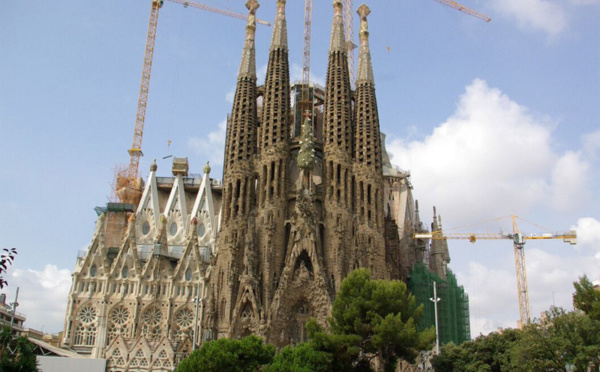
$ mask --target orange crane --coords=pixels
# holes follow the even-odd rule
[[[355,83],[355,74],[354,69],[355,61],[354,50],[357,46],[353,42],[354,38],[353,27],[353,0],[344,0],[344,9],[345,7],[344,18],[345,30],[347,41],[347,50],[348,66],[350,74],[351,85],[354,87]],[[463,12],[486,22],[490,22],[492,19],[484,14],[466,7],[452,0],[433,0]]]
[[[511,215],[513,231],[511,234],[503,233],[446,233],[441,230],[413,234],[413,238],[418,239],[432,239],[436,240],[459,239],[465,239],[473,243],[480,239],[484,240],[497,239],[508,239],[513,240],[518,295],[520,316],[520,327],[530,323],[530,308],[527,279],[526,270],[524,246],[527,240],[536,240],[561,239],[565,242],[574,245],[577,243],[577,236],[576,231],[572,230],[564,233],[539,233],[523,234],[520,230],[517,223],[517,216]]]
[[[433,0],[463,12],[472,16],[480,19],[486,22],[490,22],[491,18],[484,14],[466,7],[452,0]]]
[[[140,89],[132,146],[128,151],[130,158],[129,166],[125,168],[117,169],[115,177],[114,188],[114,192],[120,201],[123,203],[137,204],[141,196],[141,185],[138,179],[138,171],[140,159],[143,154],[141,150],[143,135],[147,102],[155,42],[159,11],[163,4],[163,0],[152,0],[148,30],[145,49]],[[212,7],[196,2],[185,0],[168,0],[170,1],[181,4],[185,7],[191,6],[203,10],[244,20],[247,19],[245,15],[224,10]],[[256,22],[267,26],[271,25],[269,22],[257,19]]]

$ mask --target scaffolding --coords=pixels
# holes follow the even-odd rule
[[[458,345],[471,339],[470,330],[470,319],[468,294],[465,292],[463,287],[458,285],[456,278],[450,269],[447,270],[446,279],[442,280],[439,276],[427,270],[427,268],[424,264],[420,263],[415,265],[409,283],[410,290],[416,298],[417,304],[424,304],[424,315],[418,324],[419,330],[427,329],[435,325],[435,314],[434,303],[429,299],[433,298],[433,282],[437,282],[437,296],[441,299],[438,304],[439,337],[441,345],[452,342]]]

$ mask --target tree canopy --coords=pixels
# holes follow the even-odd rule
[[[435,337],[435,331],[433,327],[424,331],[419,331],[417,325],[423,314],[423,305],[417,305],[415,298],[408,290],[404,282],[397,280],[373,280],[368,269],[357,269],[345,278],[334,302],[330,322],[332,334],[343,335],[354,335],[360,337],[361,358],[367,358],[375,356],[379,357],[386,371],[395,369],[398,358],[413,362],[418,354],[419,350],[429,349]]]
[[[574,282],[575,292],[573,296],[574,304],[576,308],[581,310],[587,314],[591,318],[600,322],[600,290],[594,289],[592,282],[584,275],[578,282]]]
[[[25,336],[19,337],[14,336],[9,326],[5,326],[0,333],[0,371],[5,372],[38,372],[35,353],[34,352],[34,346]]]
[[[596,366],[595,372],[600,364],[600,321],[596,317],[596,312],[600,303],[600,297],[586,277],[582,277],[578,282],[574,283],[575,289],[574,299],[575,307],[585,312],[574,311],[568,312],[561,308],[553,307],[546,311],[543,317],[520,330],[505,330],[500,333],[493,333],[459,345],[448,344],[443,347],[441,354],[433,358],[432,364],[436,372],[479,371],[502,372],[506,371],[525,372],[542,372],[565,371],[569,365],[582,372],[587,371],[590,366]]]
[[[264,344],[262,339],[256,336],[252,335],[239,340],[227,339],[220,339],[207,342],[180,363],[175,372],[196,372],[200,371],[207,372],[250,372],[257,371],[260,366],[269,364],[272,360],[275,353],[275,348],[271,345]]]

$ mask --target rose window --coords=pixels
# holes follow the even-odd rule
[[[162,317],[162,313],[160,309],[152,308],[154,309],[149,309],[145,312],[144,317],[144,321],[146,324],[154,326],[160,324]]]
[[[178,313],[176,321],[177,321],[178,326],[182,328],[186,328],[192,325],[194,317],[194,316],[191,310],[187,309],[183,309]]]
[[[81,309],[79,315],[79,319],[84,323],[89,323],[93,322],[96,318],[96,311],[94,307],[88,305]]]
[[[121,307],[114,309],[111,314],[110,321],[118,325],[122,325],[122,324],[126,323],[129,317],[129,312],[126,308],[122,307]]]

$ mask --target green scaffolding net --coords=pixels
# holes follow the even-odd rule
[[[417,303],[422,303],[424,306],[424,315],[419,324],[419,329],[421,330],[435,326],[435,310],[433,300],[433,282],[437,282],[437,297],[441,299],[438,303],[439,338],[441,345],[452,341],[457,345],[471,339],[470,330],[470,325],[469,302],[468,296],[463,287],[458,285],[455,275],[448,269],[446,279],[442,280],[439,276],[433,273],[429,272],[424,264],[417,264],[414,268],[409,284],[411,292],[415,295]]]

